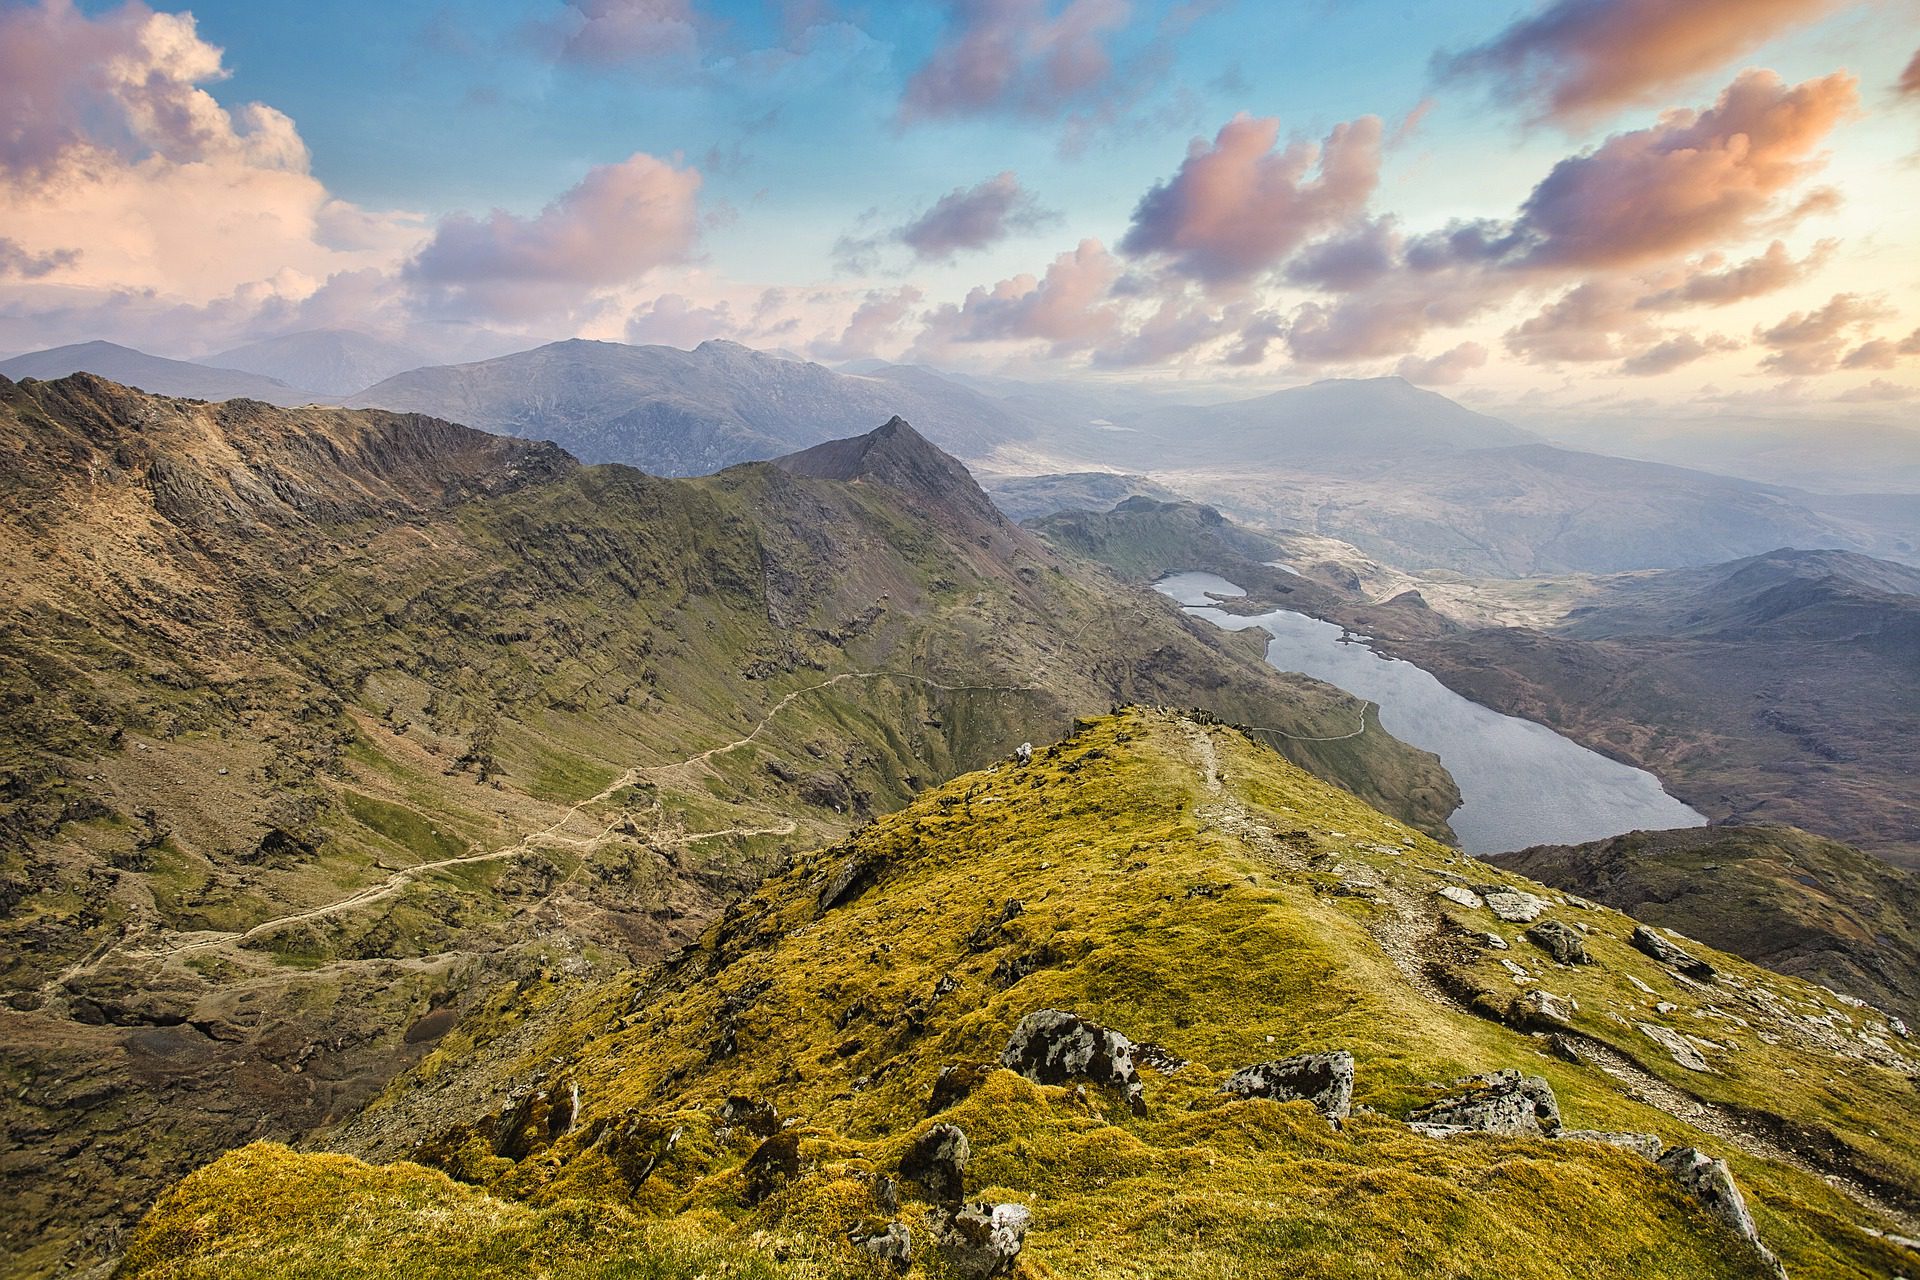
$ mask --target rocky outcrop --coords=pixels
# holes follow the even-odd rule
[[[1471,1077],[1454,1083],[1468,1086],[1465,1091],[1418,1109],[1410,1117],[1411,1128],[1429,1137],[1447,1137],[1470,1131],[1529,1137],[1551,1135],[1561,1127],[1559,1107],[1549,1084],[1538,1076],[1524,1075],[1516,1069],[1504,1069],[1487,1074]]]
[[[1016,1027],[1002,1056],[1002,1064],[1037,1083],[1062,1086],[1077,1078],[1123,1090],[1130,1109],[1144,1114],[1143,1088],[1132,1055],[1132,1042],[1123,1034],[1064,1011],[1045,1008],[1026,1015]]]
[[[1246,1067],[1235,1073],[1222,1087],[1223,1092],[1249,1098],[1264,1098],[1276,1101],[1306,1101],[1324,1116],[1337,1123],[1349,1114],[1354,1080],[1354,1061],[1351,1054],[1343,1050],[1301,1055]]]
[[[903,1179],[918,1184],[932,1203],[957,1205],[964,1196],[964,1175],[970,1159],[970,1145],[964,1132],[954,1124],[936,1124],[915,1140],[901,1161],[900,1172]]]
[[[1643,1022],[1635,1023],[1641,1033],[1668,1052],[1676,1063],[1691,1070],[1706,1073],[1711,1072],[1712,1068],[1699,1049],[1689,1038],[1662,1026]]]
[[[1683,1190],[1702,1205],[1710,1215],[1725,1225],[1776,1275],[1785,1278],[1784,1268],[1761,1240],[1755,1223],[1725,1161],[1711,1157],[1691,1147],[1681,1147],[1665,1153],[1657,1162],[1679,1182]]]
[[[1031,1215],[1026,1207],[1020,1204],[975,1202],[965,1205],[949,1219],[940,1235],[939,1249],[948,1274],[958,1280],[989,1280],[993,1277],[1010,1274],[1023,1247]]]
[[[1581,965],[1594,963],[1579,933],[1561,921],[1549,920],[1534,925],[1526,930],[1525,936],[1548,953],[1558,963],[1566,965]]]
[[[1547,905],[1545,901],[1531,893],[1502,889],[1483,894],[1485,904],[1499,919],[1511,923],[1529,923],[1538,918]]]
[[[874,1260],[892,1264],[895,1268],[905,1271],[912,1261],[911,1231],[904,1223],[891,1222],[883,1231],[854,1240],[855,1247]]]
[[[1553,1134],[1557,1140],[1593,1142],[1622,1147],[1635,1152],[1650,1161],[1658,1161],[1664,1151],[1666,1145],[1660,1138],[1653,1134],[1594,1130],[1571,1130],[1563,1129]]]
[[[1702,982],[1711,982],[1717,973],[1711,964],[1696,958],[1646,925],[1636,925],[1630,937],[1631,944],[1648,956],[1686,976]]]

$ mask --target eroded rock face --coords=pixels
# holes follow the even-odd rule
[[[1064,1011],[1045,1008],[1026,1015],[1016,1027],[1002,1056],[1002,1064],[1037,1083],[1062,1086],[1077,1078],[1122,1089],[1132,1110],[1144,1114],[1143,1088],[1132,1055],[1132,1042],[1123,1034]]]
[[[965,1205],[950,1218],[940,1240],[940,1251],[948,1272],[956,1280],[986,1280],[1011,1273],[1022,1247],[1031,1216],[1026,1207],[1018,1204],[980,1202]]]
[[[1681,1147],[1665,1153],[1657,1160],[1661,1167],[1674,1176],[1684,1190],[1755,1252],[1775,1274],[1784,1277],[1785,1272],[1769,1249],[1762,1242],[1752,1216],[1725,1162],[1690,1147]]]
[[[916,1139],[902,1160],[900,1168],[901,1177],[921,1185],[930,1201],[941,1204],[958,1204],[964,1195],[964,1176],[970,1157],[970,1145],[964,1132],[953,1124],[937,1124]]]
[[[1594,963],[1578,932],[1560,921],[1549,920],[1538,923],[1526,930],[1525,936],[1548,953],[1557,963],[1569,965]]]
[[[1414,1128],[1428,1136],[1442,1137],[1465,1132],[1484,1132],[1515,1136],[1549,1136],[1561,1127],[1558,1103],[1548,1083],[1538,1076],[1524,1075],[1515,1069],[1505,1069],[1457,1082],[1469,1086],[1465,1092],[1416,1110],[1410,1118]]]
[[[1630,941],[1635,948],[1661,963],[1697,981],[1711,982],[1717,974],[1712,965],[1693,956],[1646,925],[1637,925],[1631,934]]]
[[[1307,1101],[1330,1120],[1338,1121],[1349,1115],[1354,1077],[1354,1060],[1351,1054],[1343,1050],[1301,1055],[1246,1067],[1235,1073],[1222,1087],[1222,1091],[1245,1097],[1267,1098],[1277,1101]]]

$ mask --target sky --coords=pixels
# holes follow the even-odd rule
[[[859,4],[825,0],[486,0],[454,6],[381,0],[205,0],[192,6],[0,0],[0,352],[102,338],[194,359],[267,335],[339,326],[398,340],[432,360],[474,358],[569,336],[686,346],[717,337],[833,363],[876,357],[1018,376],[1150,380],[1236,395],[1333,376],[1400,375],[1471,402],[1564,413],[1853,412],[1910,420],[1920,378],[1920,0],[1341,0],[961,0]]]

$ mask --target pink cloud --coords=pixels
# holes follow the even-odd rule
[[[1005,171],[970,188],[956,188],[898,230],[895,236],[921,260],[946,260],[961,251],[983,249],[1016,232],[1040,225],[1052,216],[1040,207],[1032,194],[1022,187],[1013,171]]]
[[[537,24],[531,32],[559,60],[587,66],[610,67],[689,56],[698,49],[698,19],[689,0],[569,0],[562,15],[552,21]]]
[[[1272,268],[1307,239],[1362,214],[1378,182],[1382,126],[1378,117],[1368,116],[1335,126],[1321,147],[1300,140],[1277,152],[1279,121],[1240,114],[1221,128],[1211,145],[1196,139],[1176,175],[1148,191],[1137,206],[1120,249],[1129,256],[1162,258],[1175,273],[1214,285],[1243,283]]]
[[[1681,333],[1670,337],[1624,359],[1619,367],[1621,373],[1631,376],[1652,376],[1672,371],[1712,354],[1740,350],[1740,342],[1718,335],[1709,335],[1705,338],[1689,333]]]
[[[1857,333],[1889,314],[1884,304],[1853,294],[1836,294],[1824,305],[1816,310],[1793,313],[1771,327],[1756,330],[1756,339],[1771,349],[1762,366],[1777,373],[1800,375],[1827,373],[1838,367],[1850,335]]]
[[[1002,280],[991,288],[975,287],[960,306],[947,305],[934,310],[920,341],[936,349],[953,342],[1045,341],[1055,356],[1084,351],[1113,335],[1121,326],[1122,312],[1111,299],[1120,274],[1118,263],[1098,240],[1086,239],[1074,250],[1057,256],[1040,279],[1028,274]]]
[[[728,303],[723,300],[710,306],[699,304],[679,293],[665,293],[630,313],[625,326],[625,340],[636,345],[667,345],[689,349],[709,339],[728,337],[738,331]]]
[[[1891,369],[1905,357],[1920,355],[1920,328],[1903,339],[1875,338],[1862,343],[1843,358],[1839,366],[1845,369]]]
[[[1125,26],[1131,14],[1127,0],[1068,0],[1056,14],[1049,0],[949,0],[949,28],[932,54],[909,78],[901,106],[902,119],[913,120],[1004,112],[1044,117],[1097,98],[1114,69],[1107,45],[1108,36]]]
[[[1396,372],[1407,381],[1422,385],[1453,385],[1463,381],[1470,372],[1486,365],[1489,353],[1484,346],[1469,340],[1431,358],[1422,358],[1411,355],[1405,357],[1397,364]]]
[[[1440,71],[1451,78],[1476,77],[1493,81],[1504,95],[1533,104],[1541,117],[1575,125],[1591,122],[1624,106],[1649,103],[1722,66],[1785,30],[1817,20],[1840,7],[1844,0],[1555,0],[1537,13],[1510,26],[1485,44],[1439,61]]]
[[[1697,305],[1721,306],[1762,296],[1805,278],[1825,262],[1837,245],[1833,240],[1820,241],[1806,257],[1796,262],[1781,241],[1776,240],[1761,254],[1730,267],[1715,269],[1717,262],[1709,262],[1679,284],[1641,299],[1636,305],[1642,309],[1661,310]]]
[[[1897,91],[1904,96],[1920,96],[1920,51],[1916,51],[1913,57],[1907,64],[1896,85]]]
[[[461,214],[442,220],[430,241],[407,264],[404,275],[437,312],[525,320],[571,310],[597,291],[633,282],[655,267],[687,259],[697,243],[700,174],[639,152],[624,162],[597,167],[532,218],[495,210],[483,219]]]
[[[844,360],[873,356],[899,339],[902,328],[924,295],[914,286],[903,286],[894,290],[879,290],[868,293],[837,337],[814,342],[810,350],[823,358]]]

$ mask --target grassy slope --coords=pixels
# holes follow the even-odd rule
[[[509,1249],[547,1214],[605,1226],[596,1243],[556,1250],[551,1275],[600,1275],[607,1261],[690,1247],[647,1237],[668,1219],[725,1246],[757,1247],[785,1275],[860,1275],[844,1233],[883,1220],[868,1179],[891,1169],[926,1120],[928,1092],[942,1066],[994,1059],[1013,1023],[1035,1007],[1068,1007],[1194,1061],[1147,1077],[1147,1115],[1131,1116],[1117,1096],[1035,1086],[1003,1070],[943,1115],[972,1138],[971,1188],[1033,1208],[1026,1276],[1732,1276],[1758,1274],[1738,1248],[1646,1163],[1601,1145],[1480,1137],[1443,1142],[1416,1138],[1395,1119],[1459,1074],[1514,1065],[1550,1078],[1573,1126],[1649,1130],[1729,1155],[1768,1238],[1796,1277],[1888,1275],[1902,1258],[1858,1228],[1876,1219],[1815,1177],[1735,1150],[1640,1102],[1602,1070],[1549,1057],[1539,1039],[1468,1013],[1410,980],[1426,961],[1455,989],[1516,990],[1494,957],[1445,932],[1431,892],[1450,873],[1494,877],[1229,732],[1143,711],[1105,718],[1034,761],[964,776],[843,842],[798,858],[663,970],[600,984],[533,983],[470,1022],[331,1143],[371,1159],[429,1158],[477,1190],[401,1165],[384,1170],[263,1147],[227,1157],[168,1193],[131,1243],[126,1276],[389,1275],[397,1242],[414,1274],[515,1275]],[[1632,922],[1610,911],[1561,906],[1551,915],[1588,926],[1596,968],[1557,969],[1506,928],[1534,983],[1579,995],[1576,1028],[1712,1099],[1740,1100],[1872,1138],[1861,1156],[1909,1194],[1920,1184],[1909,1080],[1857,1055],[1871,1029],[1821,991],[1714,954],[1726,977],[1711,993],[1687,990],[1623,941]],[[1337,1047],[1356,1055],[1359,1114],[1335,1132],[1302,1104],[1226,1101],[1217,1088],[1230,1069],[1283,1054]],[[796,1127],[806,1172],[755,1209],[742,1204],[741,1162],[758,1140],[719,1129],[714,1111],[731,1094],[772,1100]],[[1713,1076],[1660,1067],[1622,1016],[1698,1030],[1708,1000],[1742,1010],[1744,1025],[1714,1021]],[[538,1102],[578,1087],[582,1108],[571,1129],[550,1140]],[[1820,1050],[1794,1022],[1810,1011],[1845,1032],[1846,1057]],[[444,1243],[447,1216],[503,1251],[492,1263]],[[676,1128],[682,1136],[649,1176],[633,1182],[634,1152]],[[862,888],[822,910],[821,885],[850,864],[865,868]],[[1796,1012],[1776,1019],[1748,998],[1763,987]],[[1036,965],[1012,984],[992,976],[1012,956]],[[1682,1007],[1659,1015],[1626,973]],[[1025,911],[997,926],[1010,897]]]

